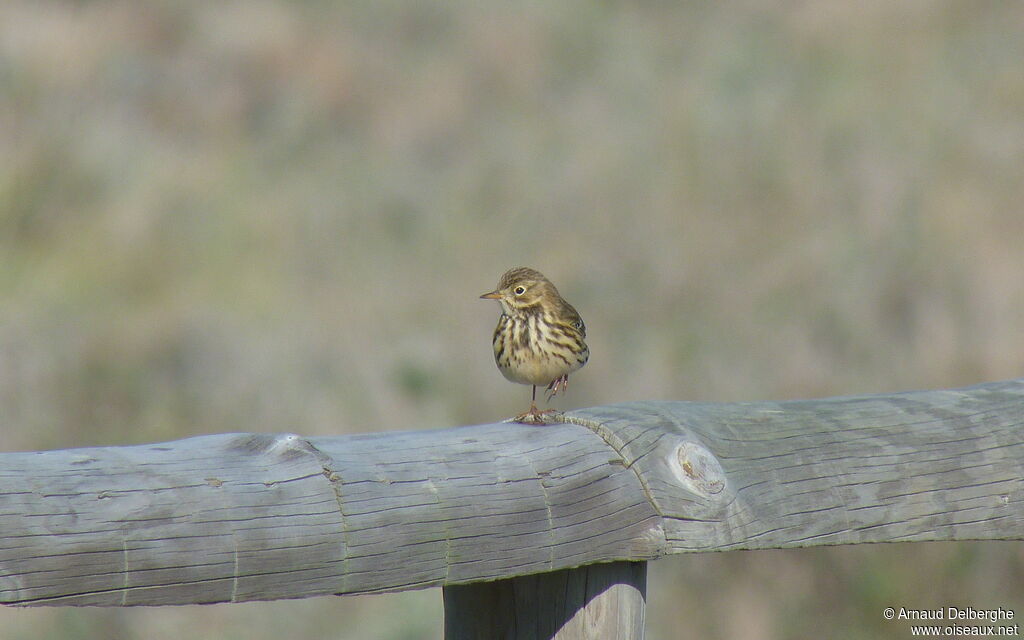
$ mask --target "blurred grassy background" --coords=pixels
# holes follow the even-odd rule
[[[1022,376],[1024,303],[1024,4],[991,2],[847,2],[539,3],[401,2],[4,2],[0,13],[0,450],[139,443],[224,431],[293,431],[310,434],[429,428],[492,421],[523,409],[529,389],[508,384],[494,368],[489,343],[497,306],[477,300],[508,266],[531,265],[548,274],[587,320],[592,359],[557,406],[568,408],[639,399],[758,400],[946,387]],[[882,607],[1004,606],[1024,616],[1024,555],[1019,544],[957,543],[717,554],[663,559],[650,567],[649,638],[908,638],[907,625],[882,620]],[[0,610],[2,638],[158,639],[163,638],[440,638],[440,590],[384,596],[148,610]]]

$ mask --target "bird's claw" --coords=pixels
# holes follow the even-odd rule
[[[568,375],[563,375],[554,380],[547,386],[547,390],[550,392],[547,398],[548,402],[561,391],[563,392],[567,389],[568,383]]]
[[[517,415],[512,421],[524,424],[546,425],[549,424],[544,416],[550,415],[554,416],[561,415],[561,412],[554,409],[541,410],[537,408],[535,404],[532,404],[530,410],[524,413]]]

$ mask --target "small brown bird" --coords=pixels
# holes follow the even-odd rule
[[[563,299],[553,284],[538,271],[523,266],[508,271],[500,278],[497,289],[479,297],[499,301],[503,310],[493,335],[493,348],[497,367],[509,381],[533,386],[530,410],[516,417],[515,421],[544,424],[544,414],[555,412],[551,410],[540,411],[536,406],[536,387],[544,384],[549,392],[548,400],[567,387],[568,375],[581,368],[588,360],[589,350],[585,342],[586,330],[583,320],[574,308]]]

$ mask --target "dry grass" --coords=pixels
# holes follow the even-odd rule
[[[502,3],[377,3],[179,2],[3,3],[0,12],[0,370],[0,450],[143,442],[230,430],[328,433],[427,428],[495,420],[521,408],[528,390],[509,385],[494,368],[488,342],[497,309],[476,299],[511,265],[532,265],[549,275],[586,318],[593,358],[559,406],[585,406],[634,399],[755,400],[951,386],[1020,376],[1024,357],[1024,214],[1024,74],[1024,8],[1016,3],[832,2],[537,4],[512,9]],[[835,638],[905,637],[907,630],[880,617],[883,606],[1019,606],[1024,599],[1024,558],[1016,544],[943,544],[708,556],[662,560],[652,569],[650,637],[767,638],[807,637],[815,619]],[[435,591],[400,596],[146,611],[0,611],[4,638],[282,637],[431,638],[440,636],[440,593]],[[399,606],[419,611],[406,626],[394,620]]]

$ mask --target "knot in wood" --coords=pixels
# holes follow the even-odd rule
[[[687,441],[681,443],[675,448],[674,455],[670,456],[669,464],[678,479],[683,486],[699,494],[708,495],[718,494],[725,489],[725,473],[714,455],[704,447],[696,443]]]
[[[294,433],[280,433],[278,434],[238,434],[230,445],[230,449],[256,455],[276,455],[289,458],[313,455],[318,457],[319,453],[307,438]]]

